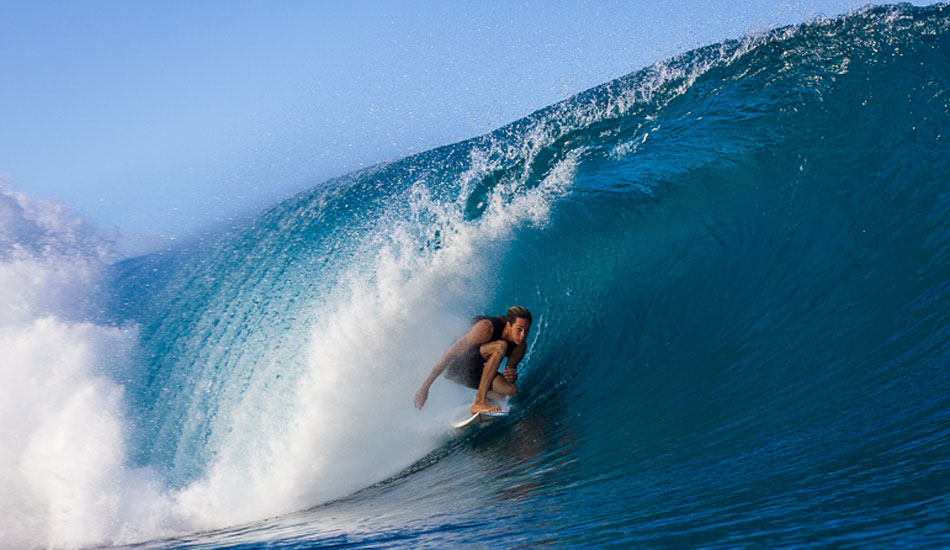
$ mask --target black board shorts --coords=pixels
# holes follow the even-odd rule
[[[473,346],[472,348],[453,360],[446,368],[446,378],[464,386],[477,390],[479,385],[484,367],[485,361],[480,352],[480,346]]]

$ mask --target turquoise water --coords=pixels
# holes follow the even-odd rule
[[[121,389],[122,465],[107,470],[103,484],[146,509],[147,520],[115,512],[89,543],[147,541],[140,548],[473,547],[946,547],[950,542],[950,16],[948,7],[883,7],[706,47],[600,86],[484,136],[324,182],[251,220],[162,253],[116,263],[106,269],[96,327],[120,327],[132,337],[121,362],[103,375]],[[500,313],[515,303],[531,308],[535,321],[511,419],[461,436],[447,428],[449,416],[472,396],[446,382],[438,382],[424,411],[412,409],[411,396],[441,353],[475,313]]]

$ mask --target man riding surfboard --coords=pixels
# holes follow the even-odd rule
[[[532,320],[530,312],[525,307],[515,306],[508,309],[507,314],[499,317],[477,316],[470,330],[445,351],[414,396],[414,405],[421,410],[427,399],[430,386],[442,372],[446,370],[446,377],[455,382],[477,390],[471,413],[475,414],[500,411],[499,407],[488,402],[487,398],[496,399],[512,396],[517,392],[517,366],[523,358],[526,350],[526,342]],[[503,373],[497,373],[501,363],[507,356],[507,362]]]

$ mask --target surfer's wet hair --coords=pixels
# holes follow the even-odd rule
[[[506,319],[509,324],[514,325],[517,319],[521,318],[526,319],[530,323],[532,322],[532,318],[531,314],[529,310],[521,306],[513,306],[507,310]]]

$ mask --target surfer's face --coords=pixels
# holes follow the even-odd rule
[[[514,324],[508,323],[509,330],[511,337],[511,341],[518,345],[524,344],[528,336],[530,328],[530,323],[527,319],[521,318],[517,318]]]

